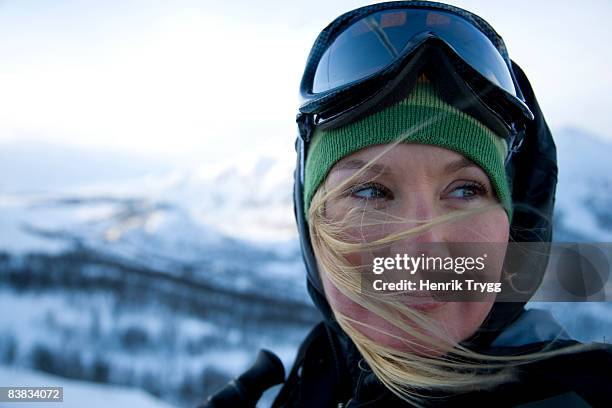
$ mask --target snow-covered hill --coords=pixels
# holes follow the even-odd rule
[[[154,398],[145,392],[120,386],[93,383],[73,380],[20,368],[0,366],[0,385],[7,386],[52,387],[63,387],[63,399],[60,405],[64,408],[81,408],[85,406],[89,408],[126,407],[153,408],[170,408],[170,405]],[[33,406],[44,408],[51,408],[59,406],[57,402],[35,402]],[[25,406],[21,402],[19,406]]]
[[[293,226],[289,186],[292,171],[290,163],[268,158],[247,158],[221,166],[200,165],[190,169],[183,166],[160,174],[156,167],[151,175],[126,170],[122,178],[99,179],[95,168],[102,162],[113,164],[113,157],[66,156],[67,152],[55,152],[69,169],[55,169],[55,174],[81,173],[75,179],[67,178],[65,185],[45,188],[44,173],[37,173],[37,184],[18,183],[21,176],[29,171],[38,172],[33,162],[13,160],[12,178],[0,195],[0,306],[13,312],[0,316],[0,359],[4,364],[35,368],[63,376],[135,386],[175,404],[191,406],[250,365],[259,348],[272,349],[289,366],[294,356],[295,348],[317,318],[305,291],[303,268]],[[89,181],[83,182],[91,170],[94,174]]]

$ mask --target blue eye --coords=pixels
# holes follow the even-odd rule
[[[355,198],[368,200],[381,199],[389,198],[391,195],[390,191],[385,187],[381,185],[377,184],[365,184],[363,185],[355,186],[349,190],[349,194]]]
[[[454,189],[449,195],[452,198],[464,199],[468,200],[480,196],[485,195],[486,191],[485,187],[479,184],[473,183],[469,183],[460,186]]]

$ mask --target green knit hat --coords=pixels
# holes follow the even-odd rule
[[[359,120],[335,129],[324,131],[315,128],[305,164],[304,197],[304,208],[306,220],[313,195],[335,163],[347,156],[368,146],[392,143],[400,138],[402,143],[418,143],[438,146],[458,152],[480,166],[489,177],[499,200],[512,221],[512,206],[509,182],[505,172],[504,161],[507,151],[507,145],[504,140],[483,124],[471,116],[446,103],[436,92],[433,86],[425,79],[419,79],[414,88],[407,98],[393,105]]]

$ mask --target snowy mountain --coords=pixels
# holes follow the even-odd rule
[[[175,165],[142,158],[132,159],[110,152],[90,152],[26,143],[0,147],[2,177],[0,197],[0,308],[11,311],[0,316],[0,364],[44,371],[70,378],[139,387],[173,404],[191,406],[249,365],[260,347],[276,351],[287,366],[291,363],[297,345],[318,317],[308,299],[294,223],[291,193],[294,158],[291,151],[284,157],[234,157],[230,162],[195,166]],[[612,144],[573,128],[556,132],[560,170],[555,221],[557,241],[612,241],[612,171],[607,157],[612,157]],[[603,315],[610,303],[591,305],[548,305],[579,339],[600,340],[611,328]],[[579,314],[581,325],[570,323]]]
[[[298,343],[318,318],[306,295],[303,269],[293,228],[290,195],[285,193],[291,176],[291,166],[267,158],[239,160],[240,165],[198,167],[194,169],[176,169],[159,174],[157,167],[152,175],[124,169],[123,177],[100,181],[96,168],[101,163],[113,163],[112,156],[70,155],[63,151],[54,155],[64,158],[55,164],[54,173],[66,175],[79,170],[79,177],[67,179],[65,185],[45,188],[44,172],[35,175],[37,182],[30,184],[25,175],[36,163],[13,159],[10,180],[4,180],[0,202],[0,307],[13,312],[1,315],[0,362],[5,365],[32,368],[71,378],[139,387],[175,405],[192,406],[250,365],[259,347],[273,350],[289,366]]]
[[[612,173],[612,165],[609,158],[612,153],[612,143],[575,128],[566,128],[554,134],[557,147],[559,170],[559,178],[557,194],[556,215],[557,232],[554,238],[558,241],[577,241],[612,242]]]

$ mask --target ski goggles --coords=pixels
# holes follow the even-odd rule
[[[484,20],[462,9],[438,3],[400,1],[367,6],[340,16],[319,35],[309,56],[300,87],[302,101],[298,115],[301,137],[308,139],[309,125],[325,127],[342,125],[381,105],[401,87],[414,82],[426,64],[450,100],[456,99],[456,105],[462,109],[461,102],[470,99],[479,102],[462,108],[502,135],[514,138],[518,124],[534,118],[525,101],[513,72],[511,63],[502,40]]]

